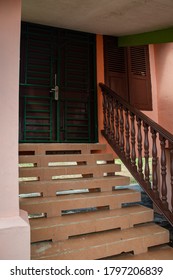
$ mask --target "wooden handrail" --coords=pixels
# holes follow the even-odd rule
[[[173,135],[166,130],[143,113],[129,104],[113,91],[101,82],[99,85],[101,88],[103,96],[103,128],[102,133],[108,142],[131,173],[152,200],[155,205],[162,213],[169,222],[173,225]],[[151,157],[152,161],[152,167],[149,163]],[[169,200],[168,197],[168,192],[169,194]]]

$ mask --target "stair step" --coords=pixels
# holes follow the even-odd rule
[[[35,167],[21,168],[19,171],[19,176],[20,178],[25,177],[23,178],[35,177],[39,178],[41,180],[50,180],[54,177],[57,176],[74,175],[78,174],[85,175],[91,175],[94,177],[100,177],[104,176],[104,173],[112,173],[121,171],[121,165],[117,164],[103,164],[101,165],[84,165],[60,167],[45,167],[43,168],[39,167]]]
[[[78,194],[64,195],[53,197],[44,197],[24,198],[20,198],[20,205],[21,209],[25,210],[30,214],[37,214],[44,213],[48,216],[46,217],[61,216],[62,210],[68,210],[84,208],[97,207],[109,206],[109,209],[113,209],[120,208],[122,203],[136,202],[140,201],[140,193],[134,190],[124,189],[117,190],[110,192],[105,192],[101,193],[101,192],[92,193]]]
[[[91,153],[98,151],[103,151],[106,149],[106,145],[97,143],[98,144],[85,144],[67,143],[69,144],[61,143],[47,143],[49,144],[43,143],[36,144],[28,143],[30,144],[25,143],[19,145],[19,154],[26,154],[41,155],[39,154],[45,155],[52,152],[53,153],[58,152],[62,153],[63,152],[72,152],[70,153],[78,152],[82,154]]]
[[[21,164],[19,169],[20,179],[20,207],[30,214],[32,259],[96,259],[104,259],[127,252],[131,257],[133,251],[135,255],[147,253],[148,248],[169,242],[169,232],[160,226],[152,224],[153,216],[153,210],[133,203],[141,201],[141,193],[135,190],[115,187],[129,185],[129,177],[119,176],[115,173],[121,171],[121,165],[114,163],[114,159],[112,154],[106,154],[106,145],[102,144],[88,144],[63,143],[39,144],[19,144],[19,161]]]
[[[96,232],[118,228],[124,229],[127,228],[132,227],[136,224],[140,223],[149,222],[153,220],[153,210],[140,205],[135,205],[133,206],[114,210],[100,211],[92,212],[76,214],[67,215],[60,217],[47,218],[33,219],[30,221],[31,229],[31,241],[34,242],[43,241],[47,240],[58,241],[67,239],[71,236],[84,234],[92,232]]]
[[[44,167],[48,166],[49,163],[66,163],[71,163],[71,166],[73,162],[80,163],[87,162],[85,163],[89,164],[97,163],[97,161],[110,161],[114,160],[113,155],[111,154],[107,154],[99,153],[97,154],[69,154],[59,155],[55,154],[51,155],[36,155],[38,156],[33,155],[23,156],[19,156],[19,163],[22,164],[31,163],[37,165],[37,167],[41,167],[40,166]]]
[[[57,191],[77,190],[86,189],[91,190],[96,188],[102,191],[112,191],[112,188],[118,186],[122,186],[129,185],[130,181],[130,178],[128,177],[116,175],[115,176],[111,176],[99,178],[87,178],[71,179],[69,183],[69,179],[58,180],[46,181],[34,181],[26,182],[24,181],[19,183],[19,193],[21,194],[42,193],[44,197],[47,196],[55,196]]]
[[[92,259],[98,259],[109,256],[119,254],[123,252],[128,252],[132,251],[136,254],[147,252],[149,246],[150,247],[169,242],[169,232],[165,229],[159,226],[151,224],[146,224],[123,230],[115,230],[92,234],[82,236],[82,237],[68,239],[68,240],[57,242],[46,242],[36,243],[32,244],[31,249],[31,253],[32,259],[43,259],[76,260],[83,259],[87,260]]]
[[[137,255],[135,255],[131,253],[123,253],[119,255],[113,256],[106,258],[103,259],[106,260],[173,260],[173,248],[167,245],[160,245],[153,247],[152,247],[148,249],[148,252]]]

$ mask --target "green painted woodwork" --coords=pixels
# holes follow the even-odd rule
[[[76,99],[69,99],[71,100],[66,100],[63,105],[65,110],[65,114],[66,116],[64,126],[65,138],[65,142],[73,142],[77,140],[77,142],[88,142],[90,141],[90,129],[91,131],[90,124],[90,103]]]
[[[95,35],[86,33],[26,23],[22,23],[21,54],[20,83],[20,141],[23,142],[97,142],[97,106],[96,83],[96,65],[95,61],[96,55],[96,48]],[[59,88],[59,96],[58,101],[54,100],[54,94],[50,92],[57,84]]]
[[[23,129],[24,133],[23,139],[21,142],[33,142],[37,142],[41,141],[45,142],[52,142],[52,120],[51,122],[52,116],[52,98],[45,97],[39,96],[23,96],[24,114],[24,125]],[[47,110],[43,109],[39,109],[43,107],[43,108],[47,107]],[[30,106],[32,106],[32,110],[31,108]]]
[[[163,43],[173,42],[173,27],[171,27],[171,28],[149,32],[138,34],[124,36],[118,37],[118,46],[121,47],[133,46],[142,45],[154,44]]]

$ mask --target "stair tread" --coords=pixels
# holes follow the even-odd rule
[[[51,161],[55,160],[56,163],[56,161],[65,162],[69,161],[70,162],[74,162],[78,160],[83,161],[87,161],[89,158],[98,160],[113,160],[114,158],[112,154],[110,153],[97,153],[93,154],[65,154],[61,155],[57,154],[47,155],[42,154],[40,155],[29,155],[19,156],[19,163],[30,163],[39,159],[46,159]]]
[[[25,196],[29,195],[30,196],[34,193],[43,193],[44,198],[45,197],[52,196],[56,196],[57,191],[58,192],[69,191],[73,191],[77,190],[79,191],[86,190],[99,189],[103,192],[104,191],[110,191],[118,186],[128,186],[130,183],[130,178],[126,176],[113,175],[115,176],[96,177],[92,177],[86,178],[82,177],[78,178],[70,178],[70,182],[69,179],[65,178],[58,180],[40,181],[34,180],[36,181],[23,181],[19,182],[19,192],[21,196]]]
[[[72,175],[86,175],[90,174],[94,177],[101,177],[106,175],[106,173],[113,173],[121,171],[121,165],[115,164],[106,164],[98,165],[94,164],[96,165],[77,165],[73,166],[47,167],[32,167],[20,168],[19,172],[19,176],[20,178],[25,177],[23,178],[35,177],[39,177],[41,181],[42,180],[60,179],[61,178],[56,176],[61,176]]]
[[[114,197],[126,195],[130,195],[139,193],[140,194],[138,191],[126,188],[127,189],[123,189],[115,190],[111,192],[99,192],[91,193],[75,194],[63,195],[52,197],[36,197],[24,198],[20,198],[21,205],[22,204],[41,204],[46,202],[46,203],[50,202],[48,203],[59,201],[66,201],[71,200],[69,201],[87,199],[93,198],[108,197]]]
[[[115,180],[124,179],[129,179],[129,177],[124,175],[110,175],[112,176],[107,176],[98,178],[92,177],[86,178],[80,177],[82,178],[70,178],[70,184],[71,182],[75,182],[88,183],[90,181],[99,182],[111,180],[113,183]],[[69,179],[64,178],[63,180],[54,180],[40,181],[34,180],[36,181],[20,181],[19,184],[22,185],[22,184],[29,185],[36,185],[40,184],[43,185],[49,183],[57,185],[57,184],[61,184],[68,183],[69,185]]]
[[[69,239],[64,241],[56,242],[51,242],[37,243],[32,245],[32,258],[47,259],[68,259],[73,256],[75,259],[75,253],[79,253],[82,252],[82,257],[84,252],[86,252],[85,259],[90,259],[90,253],[93,248],[96,250],[96,258],[98,258],[100,254],[98,251],[99,248],[104,248],[104,254],[108,256],[111,252],[111,247],[116,245],[117,249],[116,255],[119,251],[125,251],[126,247],[122,250],[120,247],[121,244],[128,244],[128,250],[131,243],[134,247],[136,240],[140,240],[142,243],[146,243],[146,246],[150,246],[157,245],[159,240],[160,245],[162,242],[159,237],[159,235],[163,235],[163,242],[169,242],[169,235],[167,230],[157,225],[149,223],[149,224],[142,225],[128,229],[122,230],[115,230],[91,234],[76,238]],[[153,239],[152,242],[147,239],[150,235]]]
[[[148,252],[137,255],[133,255],[132,253],[124,253],[116,256],[112,256],[105,259],[106,260],[173,260],[173,248],[167,245],[162,245],[158,246],[149,248]]]
[[[83,213],[79,213],[74,215],[66,215],[58,217],[45,218],[35,219],[30,220],[30,225],[31,223],[32,230],[39,228],[52,227],[61,226],[69,224],[73,224],[84,223],[87,221],[91,221],[108,219],[113,217],[117,218],[118,217],[122,217],[126,215],[130,216],[131,215],[135,215],[141,213],[153,212],[153,210],[144,206],[140,205],[134,205],[130,207],[125,207],[120,209],[108,210]]]
[[[78,178],[70,178],[70,182],[69,179],[65,178],[59,180],[39,181],[23,181],[19,182],[19,193],[23,196],[32,195],[32,193],[43,193],[44,198],[45,197],[50,196],[55,196],[57,192],[67,191],[80,190],[86,190],[99,189],[103,192],[108,191],[110,191],[118,186],[128,186],[130,183],[130,178],[126,176],[114,175],[110,175],[112,176],[98,177],[92,177],[86,178],[82,177]]]
[[[63,170],[70,169],[74,170],[72,169],[78,170],[79,168],[79,170],[84,168],[89,169],[93,170],[91,169],[96,168],[100,168],[104,169],[106,167],[114,167],[118,169],[118,171],[120,171],[119,169],[121,166],[120,164],[116,164],[112,163],[108,164],[106,163],[104,164],[100,164],[84,165],[72,165],[60,166],[56,166],[40,167],[25,167],[20,169],[20,171],[31,171],[48,170],[46,169],[53,170]]]

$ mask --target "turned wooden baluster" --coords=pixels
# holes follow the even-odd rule
[[[149,161],[149,145],[148,132],[149,128],[148,130],[148,125],[144,122],[143,121],[144,131],[144,149],[145,165],[145,180],[148,184],[148,188],[150,185],[150,180],[149,175],[150,177]]]
[[[165,149],[166,143],[165,144],[166,140],[163,136],[160,135],[159,140],[160,138],[161,152],[161,173],[162,181],[161,188],[162,202],[165,209],[168,209],[167,194],[167,186],[166,177],[167,173],[166,160],[166,153]]]
[[[113,98],[111,100],[111,139],[114,140],[115,138],[115,131],[114,116],[114,102],[115,102]]]
[[[120,149],[123,154],[124,152],[124,143],[125,145],[124,136],[124,121],[123,110],[123,106],[120,106]]]
[[[171,134],[150,119],[127,104],[123,102],[123,100],[105,86],[101,85],[103,89],[103,112],[104,116],[103,120],[105,133],[107,129],[106,139],[112,139],[115,135],[115,141],[111,141],[114,149],[118,153],[120,148],[125,152],[122,155],[122,159],[146,191],[151,196],[153,200],[168,220],[173,224],[173,217],[170,212],[171,210],[173,215],[173,138]],[[167,184],[167,174],[166,145],[169,141],[170,161],[170,172],[169,193],[171,194],[170,201],[170,210],[169,212],[167,196],[168,189]],[[150,157],[149,136],[152,137],[152,155],[152,187],[151,189],[149,158]],[[136,150],[138,153],[138,170],[136,163]],[[160,141],[160,145],[158,150],[157,141],[158,143],[157,137]],[[142,159],[145,158],[145,165]],[[122,107],[126,109],[123,112]],[[137,135],[135,129],[137,126]],[[160,169],[158,168],[159,162],[160,164]],[[149,127],[150,128],[150,136],[149,134]],[[123,135],[125,131],[125,135]],[[159,161],[160,156],[160,162]]]
[[[137,134],[138,150],[138,171],[141,177],[143,177],[143,169],[142,154],[142,139],[141,124],[141,119],[139,118],[137,118],[138,134]]]
[[[136,131],[135,130],[135,117],[133,113],[130,114],[131,118],[130,116],[131,122],[131,163],[134,168],[136,168],[136,152],[135,145],[136,141],[135,136]]]
[[[130,133],[129,118],[129,113],[128,109],[126,109],[125,114],[125,129],[126,145],[126,152],[125,150],[126,155],[126,159],[129,160],[130,160],[130,140],[129,142],[130,137]]]
[[[116,145],[119,145],[119,105],[117,100],[115,103],[115,113],[116,111],[115,116],[115,128],[116,126],[115,137]]]
[[[111,128],[111,123],[110,119],[111,113],[111,105],[110,98],[111,97],[107,96],[107,133],[110,138]]]
[[[170,151],[170,167],[171,181],[171,210],[173,214],[173,143],[169,143]]]
[[[156,140],[157,138],[157,132],[152,128],[151,127],[152,139],[152,180],[153,184],[152,188],[155,196],[155,199],[158,199],[159,198],[158,183],[158,165],[157,148]]]
[[[103,125],[105,133],[107,133],[107,128],[106,113],[106,106],[107,108],[106,103],[106,96],[104,92],[103,95]]]

